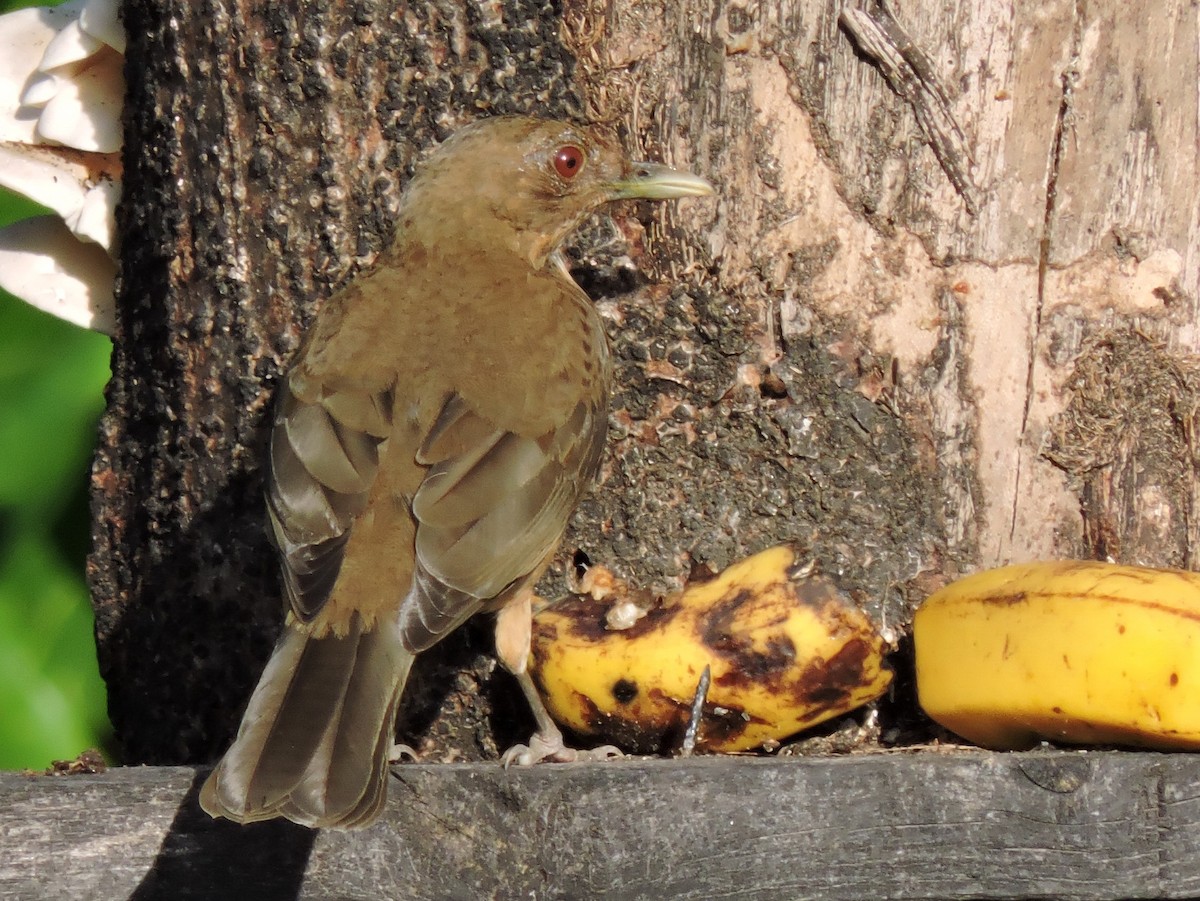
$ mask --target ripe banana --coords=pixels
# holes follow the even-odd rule
[[[813,576],[790,546],[778,546],[741,561],[709,581],[690,585],[678,596],[636,604],[636,594],[619,585],[606,591],[616,602],[611,607],[590,597],[572,596],[536,614],[529,668],[554,719],[581,734],[602,737],[635,752],[659,753],[677,748],[686,728],[697,685],[706,666],[711,667],[711,681],[699,723],[697,749],[724,752],[751,749],[856,708],[884,693],[893,675],[883,666],[884,642],[858,607],[826,577]]]
[[[1040,739],[1077,743],[1113,743],[1161,749],[1200,749],[1200,574],[1082,561],[1056,561],[1003,567],[964,578],[932,594],[917,611],[913,621],[918,695],[925,712],[944,727],[970,741],[994,749],[1025,749]]]

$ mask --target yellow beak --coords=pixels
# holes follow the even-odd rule
[[[694,174],[673,169],[664,165],[645,162],[633,162],[630,167],[627,177],[609,184],[611,199],[669,199],[690,196],[701,196],[713,194],[715,189],[708,181]]]

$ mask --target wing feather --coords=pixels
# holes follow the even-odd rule
[[[607,428],[602,398],[582,400],[563,424],[539,436],[524,436],[496,427],[484,414],[470,409],[459,397],[450,397],[421,448],[419,459],[430,464],[429,471],[411,506],[416,520],[417,575],[401,609],[401,626],[407,644],[417,650],[430,644],[499,595],[536,577],[560,540],[570,514],[597,470]]]
[[[526,483],[550,471],[545,450],[535,442],[506,432],[494,431],[478,446],[486,449],[483,454],[466,453],[461,456],[441,461],[431,466],[413,500],[413,512],[419,521],[431,527],[441,529],[470,523],[478,519],[481,511],[492,509],[506,502]],[[528,494],[536,495],[536,488]]]
[[[272,535],[282,557],[284,581],[291,608],[302,621],[310,621],[321,610],[337,581],[353,521],[366,507],[378,470],[387,432],[383,425],[391,392],[310,391],[311,386],[299,378],[288,378],[281,389],[271,441],[271,470],[266,491]],[[303,400],[295,391],[298,387],[309,393]]]
[[[402,632],[411,650],[423,650],[498,596],[536,576],[559,541],[573,508],[598,467],[606,426],[602,397],[581,400],[562,424],[540,435],[523,435],[501,428],[456,395],[450,395],[442,404],[415,456],[428,470],[410,502],[416,525],[416,566],[412,585],[396,587],[406,593],[399,613]],[[316,616],[336,586],[354,519],[366,508],[388,441],[381,421],[391,393],[314,390],[308,382],[289,380],[282,389],[273,433],[268,503],[273,536],[283,558],[284,580],[292,610],[305,622]]]

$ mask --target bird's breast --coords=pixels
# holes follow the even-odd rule
[[[592,304],[577,286],[546,270],[535,270],[521,260],[473,259],[470,265],[429,267],[433,256],[409,284],[422,286],[421,301],[408,300],[396,311],[397,395],[403,394],[405,383],[419,384],[432,379],[447,393],[454,392],[503,428],[531,436],[542,434],[567,417],[582,399],[593,398],[601,404],[609,388],[608,348],[602,322]]]

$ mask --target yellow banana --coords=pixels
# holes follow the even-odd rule
[[[652,753],[677,749],[689,719],[689,711],[704,667],[711,666],[711,681],[695,747],[712,751],[739,751],[783,738],[877,698],[891,682],[891,672],[883,666],[884,642],[858,607],[826,577],[812,576],[791,547],[779,546],[742,560],[711,580],[690,586],[673,598],[644,604],[639,616],[627,615],[632,602],[617,589],[613,606],[575,595],[535,614],[530,669],[549,711],[557,721],[584,735],[603,737],[633,751]]]
[[[1042,739],[1075,743],[1115,743],[1162,749],[1200,749],[1200,574],[1082,561],[1056,561],[1003,567],[964,578],[932,594],[917,611],[913,622],[918,693],[925,712],[945,728],[977,744],[996,749],[1025,748]]]

